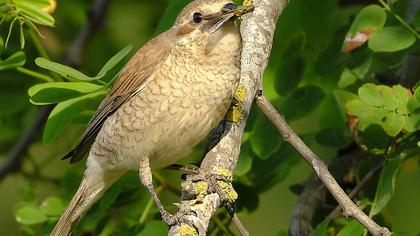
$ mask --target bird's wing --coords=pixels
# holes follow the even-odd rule
[[[71,157],[70,163],[74,163],[81,160],[86,154],[107,117],[114,113],[118,108],[141,90],[147,82],[147,78],[166,60],[171,51],[172,46],[170,42],[168,32],[166,32],[158,36],[151,40],[135,53],[122,71],[118,79],[108,94],[99,106],[94,115],[91,119],[86,130],[83,134],[79,142],[74,149],[65,155],[62,159],[66,159]]]

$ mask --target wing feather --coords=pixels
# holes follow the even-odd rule
[[[115,83],[113,87],[105,98],[101,103],[90,121],[86,130],[83,134],[79,142],[75,147],[61,159],[71,158],[70,163],[74,163],[79,161],[85,156],[101,128],[105,120],[133,96],[139,92],[147,83],[148,79],[153,72],[162,65],[169,55],[171,51],[172,45],[170,38],[170,32],[165,32],[151,40],[140,49],[134,55],[127,64],[121,73],[118,80]]]

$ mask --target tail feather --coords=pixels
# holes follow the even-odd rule
[[[115,171],[113,172],[106,172],[106,176],[103,172],[101,173],[96,173],[93,175],[87,175],[88,171],[86,171],[77,191],[70,202],[51,233],[50,232],[50,236],[66,236],[70,235],[73,229],[85,214],[96,201],[102,196],[106,189],[120,177],[124,173]]]

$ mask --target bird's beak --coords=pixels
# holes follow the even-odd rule
[[[210,25],[210,26],[207,31],[211,34],[215,32],[219,29],[226,23],[230,21],[232,21],[245,14],[253,11],[255,7],[251,6],[239,6],[238,8],[232,9],[227,9],[223,8],[220,12],[206,15],[203,16],[203,20],[205,20],[209,21]]]

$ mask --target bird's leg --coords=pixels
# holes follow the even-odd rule
[[[164,206],[163,205],[158,197],[156,192],[154,189],[152,181],[152,174],[150,166],[150,163],[148,158],[144,158],[140,160],[139,176],[141,181],[143,185],[147,188],[155,202],[160,212],[164,222],[168,225],[173,225],[177,223],[178,222],[183,222],[186,220],[180,217],[190,214],[196,214],[193,212],[189,212],[191,211],[185,212],[181,211],[174,215],[165,210]],[[191,224],[190,222],[187,223]]]

